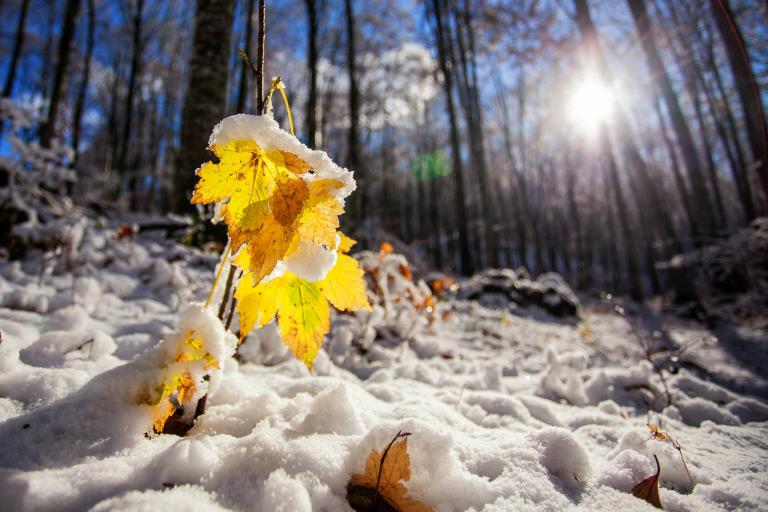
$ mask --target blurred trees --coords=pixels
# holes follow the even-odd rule
[[[626,4],[590,1],[414,0],[394,3],[341,0],[276,0],[268,2],[266,77],[281,75],[287,85],[299,137],[309,145],[323,150],[355,171],[359,189],[347,206],[362,246],[374,246],[389,236],[404,240],[425,263],[465,274],[489,266],[524,266],[534,273],[558,271],[576,286],[642,295],[665,290],[665,277],[656,266],[678,252],[703,245],[766,212],[768,193],[763,95],[768,77],[766,3],[756,0],[627,0]],[[211,156],[205,149],[211,129],[227,112],[254,112],[255,81],[236,53],[241,46],[254,55],[256,0],[200,0],[193,4],[163,0],[6,0],[0,4],[0,15],[9,21],[0,32],[0,65],[3,94],[39,114],[41,144],[57,139],[75,148],[74,167],[79,178],[71,192],[76,200],[101,207],[152,212],[186,211],[196,168]],[[577,88],[591,80],[602,83],[613,98],[597,98],[575,118],[570,112]],[[609,102],[612,109],[591,134],[599,110]],[[283,108],[275,108],[275,116],[285,125]],[[0,151],[11,151],[6,139]]]

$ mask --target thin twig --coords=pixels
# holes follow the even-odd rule
[[[231,265],[228,275],[224,291],[224,295],[221,301],[218,313],[218,319],[223,321],[225,312],[226,312],[226,307],[229,301],[229,297],[233,282],[236,269],[236,265]]]
[[[225,330],[229,330],[233,317],[236,308],[237,300],[233,292],[230,303],[230,308],[225,325]],[[237,280],[239,281],[242,277],[243,271],[239,271]]]
[[[249,58],[247,54],[246,50],[241,48],[241,49],[237,50],[240,57],[249,67],[254,74],[254,75],[258,76],[258,72],[256,67],[253,64]]]
[[[257,112],[263,114],[265,109],[264,92],[264,66],[265,44],[265,19],[266,13],[265,0],[259,0],[259,18],[258,41],[257,53],[256,72],[257,98]]]

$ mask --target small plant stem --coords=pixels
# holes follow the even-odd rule
[[[210,290],[205,303],[205,307],[208,307],[213,296],[213,294],[216,288],[222,272],[226,262],[227,262],[231,248],[232,247],[228,244],[225,250],[221,259],[221,263],[219,268],[216,274]]]
[[[253,70],[256,76],[257,112],[263,114],[265,109],[266,103],[264,99],[264,65],[265,43],[265,27],[266,5],[265,0],[259,0],[259,16],[257,58],[255,68],[251,63],[244,51],[239,52]],[[227,305],[230,301],[230,292],[235,276],[236,268],[232,266],[228,275],[225,291],[219,310],[218,316],[220,320],[224,320]],[[231,322],[233,312],[236,306],[236,300],[233,295],[231,305],[230,314],[226,322],[226,328],[228,329]]]
[[[257,112],[263,114],[265,106],[264,95],[264,66],[265,44],[265,23],[266,11],[265,0],[259,0],[259,14],[257,58],[256,67],[257,105]]]
[[[233,317],[236,306],[237,300],[233,293],[230,303],[230,308],[225,325],[225,330],[229,330]],[[241,271],[238,276],[238,281],[242,276],[243,272]]]
[[[221,320],[224,320],[224,315],[226,311],[226,307],[229,301],[229,297],[233,282],[236,270],[236,268],[233,264],[230,268],[226,282],[223,296],[220,305],[217,317]]]

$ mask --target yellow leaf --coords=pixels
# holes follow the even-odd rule
[[[270,200],[270,206],[276,221],[285,226],[291,226],[302,212],[305,203],[310,195],[310,190],[305,181],[286,173],[282,173],[279,179],[275,180],[276,186],[273,194]]]
[[[218,163],[207,162],[198,171],[199,181],[196,185],[192,200],[195,205],[222,201],[229,198],[222,211],[224,220],[227,225],[232,247],[235,252],[245,243],[251,256],[250,270],[256,283],[271,272],[279,260],[283,258],[296,234],[302,213],[313,207],[319,212],[307,217],[311,221],[322,214],[330,214],[339,209],[328,208],[326,204],[332,184],[326,183],[322,186],[313,186],[315,198],[309,185],[297,175],[307,171],[310,167],[294,154],[279,150],[264,150],[253,141],[233,141],[220,147],[213,148],[219,159]],[[310,226],[307,236],[326,241],[321,230]],[[338,226],[338,219],[334,218],[330,220],[322,218],[333,230]],[[328,182],[336,180],[314,180],[319,182]]]
[[[407,436],[392,443],[384,452],[384,456],[373,448],[366,461],[365,473],[353,475],[347,487],[348,493],[347,497],[351,505],[357,510],[373,510],[373,501],[384,499],[391,508],[401,512],[428,512],[432,510],[419,501],[406,495],[408,491],[402,483],[411,479],[410,460],[407,448]],[[397,437],[402,437],[399,433]]]
[[[277,312],[278,302],[282,278],[275,279],[266,283],[260,283],[254,287],[251,273],[245,273],[241,278],[235,292],[238,303],[237,307],[240,320],[240,340],[244,339],[254,327],[262,327],[274,318]]]
[[[339,254],[336,264],[326,276],[318,285],[323,294],[336,309],[350,311],[363,309],[372,310],[366,294],[366,288],[364,278],[364,272],[355,259],[345,254]]]
[[[275,220],[270,213],[258,231],[251,232],[246,247],[250,257],[248,270],[252,272],[253,281],[257,283],[270,274],[279,260],[283,258],[290,244],[289,230]]]
[[[330,330],[330,315],[328,303],[316,283],[310,283],[292,274],[286,274],[281,280],[278,301],[278,324],[282,339],[297,358],[304,362],[310,372],[324,335]]]
[[[216,147],[212,148],[214,152],[220,159],[220,163],[207,162],[198,169],[197,175],[201,178],[195,187],[191,201],[194,204],[205,204],[219,202],[233,195],[238,188],[242,189],[250,174],[255,167],[256,160],[260,152],[259,146],[252,141],[234,141],[222,147]]]
[[[215,368],[220,369],[218,362],[210,353],[205,350],[203,341],[195,337],[194,331],[190,331],[187,335],[181,342],[177,348],[176,362],[184,362],[198,360],[205,360],[206,362],[204,369]]]
[[[348,253],[351,249],[357,242],[343,233],[339,231],[338,234],[341,240],[339,246],[338,251],[344,254]]]
[[[313,168],[299,157],[296,155],[287,151],[281,151],[282,156],[284,160],[285,166],[289,170],[294,173],[298,174],[302,174]]]
[[[337,188],[341,187],[343,183],[333,179],[319,179],[309,183],[309,199],[299,221],[299,234],[301,238],[312,240],[315,244],[322,244],[329,248],[335,247],[336,237],[336,231],[339,226],[338,216],[344,213],[344,209],[332,193]]]
[[[194,394],[196,389],[194,381],[189,373],[171,375],[158,387],[159,397],[153,408],[153,428],[156,433],[161,433],[167,421],[176,411],[178,407],[170,400],[175,397],[177,403],[183,406],[190,401]]]

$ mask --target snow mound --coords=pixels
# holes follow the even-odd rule
[[[362,472],[371,449],[381,451],[398,431],[410,432],[408,447],[411,471],[407,492],[436,511],[569,510],[650,510],[629,491],[654,470],[653,455],[661,462],[661,500],[668,510],[762,510],[768,503],[768,409],[765,376],[750,372],[706,326],[636,308],[619,317],[603,306],[585,302],[580,308],[580,325],[490,308],[476,301],[439,298],[406,270],[408,262],[399,255],[358,254],[369,281],[373,311],[334,315],[332,330],[311,374],[287,352],[272,324],[250,335],[232,359],[236,342],[207,309],[186,303],[206,297],[216,259],[149,235],[120,240],[88,223],[80,247],[110,239],[97,259],[90,250],[77,253],[81,268],[75,278],[59,264],[40,279],[44,251],[32,250],[22,263],[0,262],[0,508],[14,511],[147,510],[349,510],[345,489],[352,475]],[[192,329],[222,367],[211,376],[206,409],[185,437],[151,434],[152,408],[136,402],[169,363]],[[674,369],[649,362],[633,331],[649,324],[663,331],[678,359]],[[649,421],[674,438],[686,459],[670,442],[651,437]],[[205,372],[203,360],[187,361],[192,372]],[[45,297],[47,308],[34,307]]]
[[[489,269],[460,284],[458,297],[467,300],[476,300],[487,306],[505,308],[511,303],[521,307],[533,306],[541,309],[557,317],[577,317],[580,304],[575,294],[558,273],[546,273],[539,276],[535,281],[530,278],[524,269],[516,272],[510,269]]]

